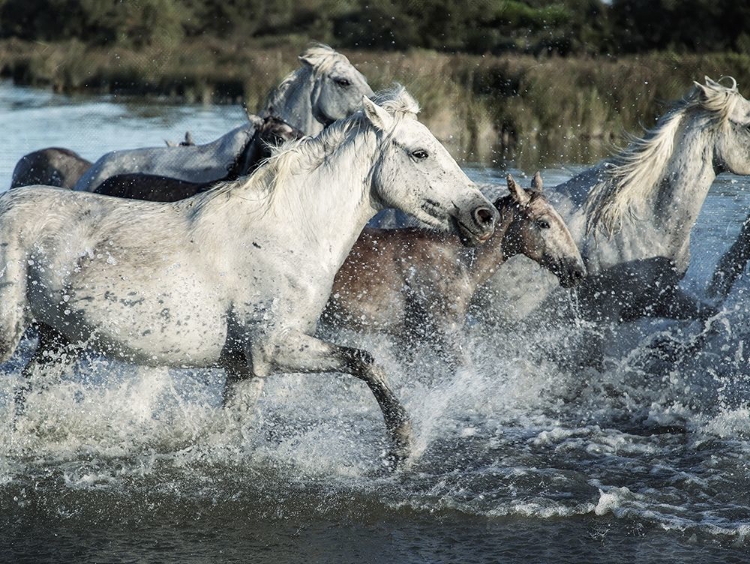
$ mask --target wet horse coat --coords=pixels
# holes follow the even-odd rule
[[[55,147],[50,147],[27,154],[19,160],[14,169],[10,188],[14,188],[40,184],[71,189],[85,172],[92,166],[91,162],[83,158],[77,153],[68,149]]]
[[[27,326],[35,321],[50,327],[73,343],[88,346],[107,355],[140,364],[182,367],[222,367],[227,371],[228,397],[234,401],[232,392],[237,381],[282,372],[347,372],[365,381],[378,401],[392,442],[392,460],[407,457],[411,437],[408,417],[387,383],[385,374],[365,351],[341,347],[311,337],[330,291],[335,275],[368,219],[383,205],[396,206],[442,229],[458,228],[470,241],[487,240],[494,228],[496,212],[427,129],[415,119],[416,103],[402,89],[382,95],[379,105],[366,99],[364,110],[328,128],[317,137],[288,145],[253,175],[176,203],[146,202],[40,187],[11,191],[0,197],[0,362],[9,359]],[[43,364],[49,351],[37,350],[31,364]]]

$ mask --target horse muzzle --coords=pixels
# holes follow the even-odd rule
[[[459,214],[453,218],[455,228],[463,245],[468,246],[475,246],[486,242],[493,234],[499,217],[499,213],[494,206],[481,205],[474,208],[468,213]]]
[[[560,286],[567,289],[575,287],[583,281],[587,274],[585,266],[580,262],[577,261],[574,263],[563,266],[557,274],[559,280]]]

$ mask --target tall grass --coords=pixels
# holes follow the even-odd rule
[[[494,56],[449,55],[420,49],[401,53],[362,51],[345,53],[377,89],[397,81],[405,85],[422,104],[424,121],[460,158],[481,162],[513,159],[521,167],[560,162],[592,162],[619,141],[624,131],[639,133],[664,111],[665,104],[684,95],[696,79],[733,75],[747,94],[750,90],[750,55],[738,54],[681,55],[665,53],[615,58],[538,58],[520,55]],[[298,65],[296,56],[305,45],[291,40],[280,46],[248,48],[217,40],[208,39],[167,48],[151,48],[139,50],[89,48],[76,41],[57,44],[25,43],[14,40],[0,42],[0,74],[22,84],[50,87],[59,92],[91,92],[175,97],[191,103],[245,103],[251,111],[262,104],[269,90]]]

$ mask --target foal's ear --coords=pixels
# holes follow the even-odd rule
[[[515,180],[509,173],[507,176],[507,182],[509,191],[514,200],[519,204],[523,206],[527,205],[530,201],[530,197],[525,191]]]
[[[531,183],[531,189],[535,190],[542,193],[543,187],[543,181],[541,175],[538,170],[533,177]]]
[[[374,127],[382,131],[386,131],[391,128],[393,121],[392,116],[384,109],[375,103],[366,96],[363,96],[363,103],[364,113],[367,118]]]

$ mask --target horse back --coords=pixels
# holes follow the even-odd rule
[[[213,186],[214,182],[202,183],[196,183],[168,177],[138,173],[116,175],[108,178],[96,188],[95,193],[108,196],[131,199],[135,199],[159,202],[174,202],[187,198],[204,191]]]

